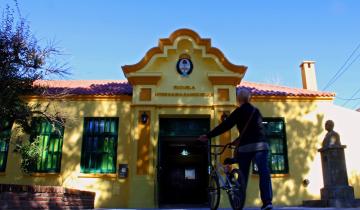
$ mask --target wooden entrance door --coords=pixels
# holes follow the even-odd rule
[[[207,176],[208,162],[207,147],[202,143],[196,140],[199,135],[207,132],[209,128],[209,118],[193,118],[191,119],[185,118],[160,119],[159,153],[158,170],[159,196],[159,206],[174,205],[205,205],[207,201]]]

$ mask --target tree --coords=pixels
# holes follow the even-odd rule
[[[22,98],[27,95],[47,95],[50,97],[57,97],[60,95],[49,95],[47,88],[32,85],[37,80],[50,78],[52,76],[64,76],[69,74],[68,69],[64,65],[60,65],[55,59],[56,56],[61,55],[60,51],[51,43],[44,47],[40,46],[36,38],[32,35],[27,21],[21,17],[16,20],[14,16],[14,12],[8,5],[2,16],[0,28],[0,119],[0,131],[8,128],[12,124],[6,122],[17,122],[27,134],[31,128],[30,124],[31,118],[35,115],[40,115],[52,122],[56,121],[61,123],[59,113],[48,113],[46,107],[42,109],[40,105],[30,105]]]
[[[24,97],[28,95],[40,95],[51,98],[60,98],[66,95],[66,90],[56,94],[50,93],[48,88],[33,85],[36,80],[47,79],[55,76],[65,76],[69,74],[68,68],[65,68],[67,64],[62,64],[55,59],[62,54],[51,42],[44,47],[40,46],[37,40],[32,34],[28,23],[20,14],[18,9],[18,18],[15,18],[16,14],[8,5],[3,13],[0,22],[0,132],[11,128],[15,122],[23,132],[29,134],[31,131],[31,121],[34,116],[39,116],[44,118],[53,124],[63,124],[64,122],[61,112],[50,112],[49,108],[52,100],[48,100],[47,104],[29,104]],[[31,144],[23,145],[19,144],[18,146],[20,153],[28,151]],[[37,151],[30,154],[37,154]],[[36,143],[31,145],[36,147]],[[24,162],[24,156],[22,155]]]

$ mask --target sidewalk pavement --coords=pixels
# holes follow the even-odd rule
[[[359,208],[317,208],[299,207],[274,207],[274,210],[359,210]],[[208,208],[175,208],[175,210],[208,210]],[[244,208],[244,210],[258,210],[261,208]],[[124,210],[122,209],[95,209],[98,210]],[[232,210],[229,208],[227,209],[223,208],[219,208],[219,210]],[[157,210],[155,209],[147,209],[143,208],[145,209],[138,209],[141,210]],[[137,209],[125,209],[128,210],[139,210]],[[169,209],[170,210],[170,208],[165,208],[165,210]]]

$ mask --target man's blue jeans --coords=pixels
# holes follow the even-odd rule
[[[272,196],[273,198],[271,179],[269,165],[268,166],[269,151],[267,150],[262,150],[264,151],[248,152],[238,152],[236,157],[241,171],[244,176],[245,180],[245,186],[247,186],[249,174],[250,167],[252,160],[257,165],[259,176],[259,185],[261,197],[263,204],[268,204],[272,202]]]

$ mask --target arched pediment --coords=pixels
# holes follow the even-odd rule
[[[166,59],[170,58],[174,60],[171,56],[171,53],[177,50],[181,50],[186,53],[190,51],[190,54],[198,55],[202,57],[204,62],[211,63],[217,63],[212,65],[207,65],[211,68],[207,68],[208,72],[208,77],[211,83],[216,84],[220,84],[224,83],[237,85],[240,82],[246,71],[247,67],[243,65],[235,65],[230,62],[219,49],[211,46],[211,40],[208,38],[201,38],[195,31],[188,29],[180,29],[175,31],[167,38],[160,39],[157,47],[151,48],[139,62],[135,64],[122,66],[122,69],[131,84],[155,84],[162,78],[162,72],[156,71],[159,69],[150,65],[155,63],[157,67],[162,63],[166,62]],[[210,69],[216,66],[217,71]]]

